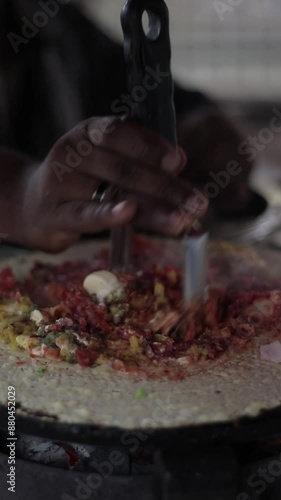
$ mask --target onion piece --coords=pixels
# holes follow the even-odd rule
[[[270,361],[274,363],[281,363],[281,343],[278,341],[273,342],[273,343],[266,345],[260,347],[260,357],[261,359],[266,361]]]

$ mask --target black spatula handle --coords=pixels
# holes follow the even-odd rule
[[[138,120],[170,141],[173,145],[177,145],[175,112],[173,99],[174,91],[173,79],[171,72],[171,47],[169,29],[169,12],[164,0],[128,0],[122,10],[121,19],[124,35],[125,56],[128,72],[128,88],[131,104],[131,117]],[[149,30],[145,33],[142,20],[144,12],[148,12],[149,20]]]

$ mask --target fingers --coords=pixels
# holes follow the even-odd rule
[[[116,118],[107,118],[93,118],[80,124],[58,141],[56,148],[56,159],[62,163],[66,162],[68,167],[73,168],[79,167],[86,158],[91,157],[97,148],[118,153],[133,160],[136,160],[152,168],[161,168],[171,173],[177,174],[185,168],[186,158],[182,148],[175,148],[167,141],[155,133],[133,121],[122,121]]]
[[[105,181],[131,193],[154,199],[172,205],[185,204],[190,197],[191,189],[190,185],[176,179],[176,173],[186,164],[186,156],[182,150],[173,148],[168,142],[156,134],[133,122],[110,121],[106,119],[106,127],[101,124],[105,119],[94,118],[79,125],[68,134],[58,141],[48,158],[48,162],[53,168],[49,175],[50,183],[54,184],[56,176],[62,185],[58,192],[67,193],[67,199],[88,199],[90,186],[92,177],[94,183],[91,194],[97,186],[95,181]],[[97,136],[97,130],[103,130],[98,147],[91,143],[90,139]],[[86,181],[78,178],[81,174],[89,177],[86,188],[83,185]],[[171,173],[166,174],[163,169]]]
[[[172,205],[176,206],[180,204],[185,204],[190,197],[191,193],[191,186],[186,182],[164,172],[160,169],[153,168],[147,164],[142,162],[138,159],[133,160],[122,154],[111,150],[98,147],[92,149],[89,155],[83,157],[83,161],[80,162],[78,156],[74,151],[74,146],[64,146],[68,153],[68,160],[73,162],[73,166],[77,160],[77,167],[70,168],[70,172],[65,174],[61,183],[63,192],[69,186],[70,192],[74,190],[70,185],[75,186],[74,179],[74,175],[81,175],[89,176],[89,184],[90,178],[104,181],[117,186],[126,191],[146,197]],[[57,167],[59,159],[63,166],[62,160],[63,146],[66,142],[74,139],[73,134],[65,137],[57,143],[57,146],[52,153],[53,158]],[[158,142],[163,145],[171,151],[171,147],[162,139],[153,134],[153,137],[157,137]],[[187,161],[184,153],[180,151],[180,165]],[[53,169],[51,173],[52,178],[51,182],[54,182],[54,176],[58,172]],[[140,140],[136,131],[135,138],[136,141]],[[54,161],[49,157],[49,161],[54,167]],[[152,148],[152,152],[151,156],[153,159],[153,150],[155,156],[155,149]],[[124,129],[120,136],[124,136]],[[117,142],[113,144],[117,148]],[[77,179],[78,184],[82,182]],[[70,199],[68,194],[67,199]],[[76,134],[78,130],[76,127]]]
[[[81,124],[59,140],[46,160],[43,173],[46,178],[43,183],[46,194],[55,194],[53,229],[62,234],[67,234],[74,238],[84,233],[94,233],[109,229],[117,225],[125,224],[133,220],[137,214],[136,223],[141,227],[169,235],[176,235],[189,230],[194,220],[205,213],[206,203],[194,198],[192,186],[187,182],[178,179],[177,175],[185,165],[186,157],[183,150],[175,148],[156,134],[131,121],[125,122],[118,120],[95,118]],[[122,192],[128,193],[128,199],[122,203],[115,202],[99,204],[90,201],[92,195],[100,183],[105,181],[111,185],[119,187]],[[55,176],[60,181],[58,187],[54,189]],[[138,201],[142,199],[142,208],[137,210]],[[180,211],[184,211],[186,216],[182,217]],[[150,203],[150,208],[144,205]],[[132,202],[131,197],[137,200]]]
[[[168,236],[178,236],[184,233],[188,233],[196,219],[197,219],[195,215],[189,212],[178,209],[171,211],[164,209],[166,208],[152,207],[146,207],[146,208],[138,211],[138,214],[134,222],[135,226],[141,229],[147,230]]]
[[[117,186],[126,191],[147,198],[172,206],[185,205],[190,202],[192,195],[192,188],[190,184],[185,181],[146,166],[137,162],[132,162],[125,157],[104,150],[96,149],[93,157],[85,160],[81,169],[85,174]]]
[[[119,153],[129,158],[137,160],[153,168],[157,167],[161,167],[169,172],[179,172],[183,167],[183,160],[180,150],[172,146],[169,142],[147,128],[131,120],[123,121],[115,120],[109,124],[102,136],[102,140],[98,144],[101,148]],[[85,130],[94,145],[97,131],[102,128],[104,129],[101,124],[104,119],[98,118],[94,118],[85,123]]]
[[[65,202],[58,207],[55,214],[56,218],[55,224],[56,228],[67,233],[75,233],[81,235],[87,233],[94,233],[106,230],[116,226],[129,223],[135,215],[137,208],[136,204],[132,199],[117,203],[105,203],[97,204],[93,202],[75,201]]]

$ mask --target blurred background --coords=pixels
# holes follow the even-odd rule
[[[170,10],[172,48],[173,46],[173,71],[176,79],[182,83],[197,87],[222,101],[244,103],[263,102],[268,103],[281,101],[281,66],[280,62],[281,36],[280,24],[281,20],[281,0],[167,0],[166,2]],[[112,37],[121,40],[122,34],[119,19],[120,11],[125,0],[80,0],[89,13],[93,15]]]
[[[253,150],[258,159],[252,177],[252,190],[263,197],[263,203],[258,204],[254,199],[255,211],[248,210],[245,216],[251,227],[242,228],[242,215],[237,222],[238,228],[231,228],[231,232],[257,232],[260,240],[274,228],[279,227],[274,242],[281,250],[281,168],[281,128],[274,131],[270,128],[273,119],[281,121],[281,0],[166,0],[170,13],[170,31],[172,46],[172,69],[175,80],[183,87],[199,90],[219,103],[220,107],[235,123],[241,130],[247,145],[252,144],[251,136],[259,139]],[[91,66],[96,53],[86,32],[85,45],[81,32],[77,31],[78,43],[75,51],[75,36],[63,30],[63,23],[58,25],[57,35],[65,50],[61,73],[58,69],[55,50],[44,53],[37,67],[28,51],[22,51],[17,61],[30,67],[39,88],[46,91],[46,103],[52,102],[52,106],[42,106],[42,96],[31,91],[22,113],[26,125],[26,115],[29,119],[25,140],[20,126],[19,140],[22,147],[31,144],[36,147],[49,141],[50,145],[88,113],[88,107],[92,100],[92,92],[96,82],[101,90],[105,82],[97,77],[95,65]],[[223,118],[221,126],[216,122],[206,120],[206,134],[204,127],[204,113],[201,113],[202,123],[191,116],[192,125],[196,130],[196,139],[203,137],[202,146],[188,136],[187,150],[192,171],[192,146],[195,150],[194,173],[200,175],[200,168],[207,171],[210,164],[217,167],[225,153],[227,158],[232,154],[227,137],[227,121]],[[122,43],[123,36],[121,28],[120,13],[125,0],[71,0],[84,10],[86,16],[96,24],[110,37]],[[24,13],[30,17],[38,8],[38,0],[5,0],[19,16]],[[227,237],[230,223],[224,228],[215,221],[220,237]],[[235,155],[248,166],[249,162],[235,144]],[[28,49],[40,52],[41,41],[38,37],[38,44],[32,42]],[[12,93],[15,120],[18,124],[18,110]],[[111,64],[110,60],[101,60],[100,69],[101,78],[103,67]],[[215,161],[208,149],[208,141],[214,146]],[[16,84],[21,97],[21,81],[15,77]],[[223,205],[232,204],[232,200],[224,200]],[[52,37],[52,22],[47,26]],[[46,70],[43,78],[40,71],[42,67]],[[88,63],[91,70],[81,68]],[[241,199],[236,203],[240,209]],[[39,131],[34,123],[40,124]],[[29,112],[29,104],[34,114]],[[42,30],[42,41],[45,36]],[[270,228],[265,232],[265,226]]]
[[[194,87],[215,98],[230,116],[245,128],[245,135],[258,135],[262,128],[268,128],[273,115],[273,108],[281,109],[281,0],[165,0],[170,10],[172,48],[173,52],[172,66],[175,79],[186,87]],[[275,133],[274,138],[261,153],[259,163],[253,175],[253,185],[266,196],[281,214],[281,133]],[[112,38],[121,41],[122,37],[120,21],[120,13],[124,0],[78,0],[89,16],[93,17]],[[281,249],[281,231],[275,234],[275,242]]]

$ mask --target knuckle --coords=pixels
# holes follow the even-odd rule
[[[147,163],[160,163],[165,154],[170,151],[170,147],[166,141],[161,136],[149,129],[144,126],[139,124],[132,121],[128,121],[121,124],[125,135],[130,138],[130,147],[132,154],[138,158],[143,160]]]
[[[136,168],[128,166],[130,165],[124,161],[120,160],[122,159],[114,159],[113,161],[115,174],[118,182],[122,183],[126,183],[129,179],[135,178],[136,172]]]
[[[153,153],[153,149],[151,145],[142,138],[138,137],[136,137],[131,143],[131,151],[134,156],[139,159],[147,163],[149,163],[149,159],[152,157]]]

